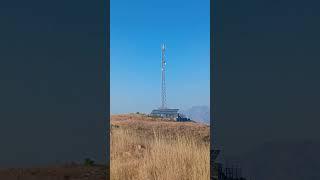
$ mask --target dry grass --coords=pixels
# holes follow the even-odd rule
[[[181,123],[175,124],[177,122],[168,122],[174,124],[166,124],[166,121],[153,121],[151,125],[142,120],[133,125],[129,128],[125,124],[119,125],[115,120],[113,125],[117,124],[117,128],[112,128],[111,132],[111,163],[110,174],[112,180],[192,180],[209,180],[210,162],[209,142],[204,138],[206,135],[201,132],[195,133],[196,129],[201,130],[203,127],[196,124]],[[166,127],[172,128],[169,134]],[[186,133],[176,133],[183,131]],[[191,131],[189,135],[186,131]],[[166,126],[162,126],[164,122]],[[174,132],[174,127],[176,128]]]

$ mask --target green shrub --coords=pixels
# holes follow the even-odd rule
[[[87,166],[93,166],[94,165],[94,161],[89,158],[86,158],[84,161],[84,165]]]

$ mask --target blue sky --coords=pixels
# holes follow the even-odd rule
[[[111,0],[110,9],[111,9],[110,20],[110,81],[111,114],[135,112],[144,112],[149,113],[151,110],[159,107],[161,103],[161,97],[160,92],[161,86],[161,44],[166,42],[167,72],[167,104],[169,108],[174,108],[185,109],[197,105],[209,105],[210,93],[210,13],[209,0],[203,0],[199,1],[193,0],[164,0],[160,1],[144,0]]]

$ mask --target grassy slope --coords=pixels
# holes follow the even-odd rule
[[[118,115],[112,116],[111,125],[112,125],[111,136],[111,179],[115,180],[136,179],[150,179],[163,180],[167,179],[196,180],[205,180],[209,179],[210,170],[209,163],[210,159],[209,144],[209,127],[203,124],[188,122],[176,122],[164,119],[153,118],[142,115],[132,115]]]

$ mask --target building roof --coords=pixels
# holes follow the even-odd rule
[[[180,109],[154,109],[156,110],[152,110],[151,114],[177,114],[179,110]]]

